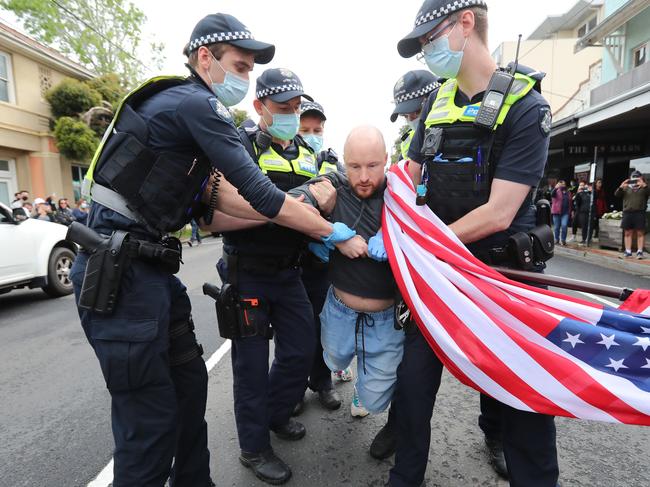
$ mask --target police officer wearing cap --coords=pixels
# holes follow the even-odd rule
[[[486,91],[497,69],[487,46],[487,4],[482,0],[426,0],[417,14],[413,31],[397,44],[401,57],[411,57],[421,53],[430,70],[447,81],[431,95],[425,105],[408,153],[410,173],[423,200],[478,257],[489,263],[510,266],[516,265],[504,250],[511,235],[530,231],[535,225],[534,190],[542,176],[547,156],[550,126],[550,107],[539,92],[542,75],[520,66],[505,97],[499,98],[494,90]],[[415,326],[408,326],[403,359],[399,369],[394,403],[397,409],[397,447],[394,467],[390,471],[389,485],[395,487],[418,486],[423,483],[430,447],[430,421],[443,366]],[[500,403],[501,431],[510,483],[513,487],[555,487],[558,477],[554,417],[518,410]],[[488,108],[496,107],[494,112],[480,111],[485,95]]]
[[[409,128],[402,136],[400,147],[401,159],[408,159],[408,151],[419,120],[423,105],[430,93],[440,86],[440,80],[429,71],[425,70],[414,70],[406,73],[398,80],[394,87],[393,93],[395,108],[390,118],[391,122],[395,122],[399,115],[405,118]]]
[[[331,148],[322,150],[323,144],[323,136],[325,129],[326,118],[323,107],[319,103],[306,100],[301,104],[300,125],[299,133],[312,148],[317,155],[317,159],[319,174],[324,174],[330,172],[343,172],[344,168],[340,161],[335,151]]]
[[[302,280],[311,304],[315,323],[315,352],[309,375],[308,388],[317,393],[320,402],[326,409],[335,410],[339,408],[342,402],[332,383],[331,372],[323,358],[323,350],[320,339],[321,322],[319,316],[324,304],[330,283],[328,277],[328,265],[311,252],[307,252],[303,255],[302,264]],[[314,101],[304,100],[300,108],[300,122],[299,133],[317,155],[317,174],[325,174],[331,172],[338,172],[338,161],[335,154],[331,149],[322,151],[326,117],[322,105]],[[318,191],[327,192],[334,196],[337,189],[325,178],[318,186]],[[294,409],[293,416],[301,413],[304,406],[304,401],[302,398]],[[333,206],[336,201],[334,197],[330,199]],[[323,198],[328,198],[324,193]]]
[[[218,264],[222,278],[237,289],[242,302],[255,303],[247,312],[247,318],[254,328],[248,336],[234,338],[232,348],[235,414],[241,452],[240,461],[262,480],[272,484],[284,484],[291,476],[291,468],[274,454],[270,441],[270,430],[280,439],[294,441],[303,438],[306,432],[305,426],[290,418],[293,409],[303,395],[315,348],[315,334],[312,308],[300,278],[300,263],[306,243],[303,235],[278,225],[242,220],[240,225],[235,221],[229,222],[230,230],[224,232],[224,257]],[[298,134],[301,97],[312,99],[304,92],[300,78],[290,70],[281,68],[265,70],[257,80],[254,108],[260,118],[258,126],[239,130],[243,141],[262,172],[282,191],[287,191],[318,175],[314,151]],[[270,337],[275,341],[275,358],[269,372],[268,361]],[[347,244],[354,246],[357,239],[337,245],[344,254]]]
[[[239,20],[225,13],[205,16],[195,27],[187,47],[191,77],[158,77],[144,83],[123,100],[89,169],[84,190],[93,200],[85,235],[94,235],[84,243],[71,272],[82,325],[99,361],[112,401],[112,427],[115,444],[113,486],[154,486],[191,487],[211,486],[206,419],[207,373],[193,329],[190,301],[182,283],[173,275],[180,263],[179,242],[162,236],[183,227],[195,213],[212,170],[224,173],[256,210],[269,218],[332,242],[340,239],[342,232],[278,190],[258,169],[243,146],[226,106],[239,102],[247,94],[248,76],[255,62],[267,63],[273,58],[275,46],[254,40],[252,34]]]

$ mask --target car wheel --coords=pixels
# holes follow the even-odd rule
[[[48,285],[42,288],[45,293],[52,297],[59,297],[73,293],[73,286],[70,277],[70,271],[75,258],[75,253],[69,249],[64,247],[54,248],[50,256],[48,267]]]

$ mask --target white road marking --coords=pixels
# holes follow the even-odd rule
[[[591,299],[593,299],[602,303],[603,304],[616,308],[618,308],[619,304],[610,301],[595,295],[589,293],[578,291],[581,294]]]
[[[113,481],[113,468],[114,462],[112,457],[110,461],[97,476],[97,477],[87,484],[87,487],[108,487]],[[228,352],[231,348],[231,340],[225,340],[223,344],[218,348],[206,362],[206,368],[209,373]]]

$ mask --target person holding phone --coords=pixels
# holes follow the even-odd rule
[[[632,244],[634,233],[636,233],[637,249],[636,255],[637,259],[643,259],[644,255],[643,251],[645,242],[646,214],[647,201],[650,196],[650,190],[643,175],[638,171],[634,171],[629,179],[622,182],[615,192],[614,196],[623,198],[623,215],[621,227],[624,231],[624,241],[625,249],[623,257],[628,258],[632,257]]]

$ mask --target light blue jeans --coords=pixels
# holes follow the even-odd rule
[[[343,370],[348,367],[355,355],[357,355],[357,389],[361,403],[370,413],[378,413],[384,411],[390,403],[395,387],[397,368],[401,361],[403,352],[404,331],[394,329],[394,306],[382,311],[369,313],[359,312],[347,306],[337,298],[331,286],[320,317],[321,323],[321,341],[323,348],[323,357],[326,364],[332,371]]]
[[[554,230],[555,241],[564,243],[566,242],[567,232],[568,228],[569,214],[552,214]],[[561,231],[561,239],[560,236],[560,229]]]

